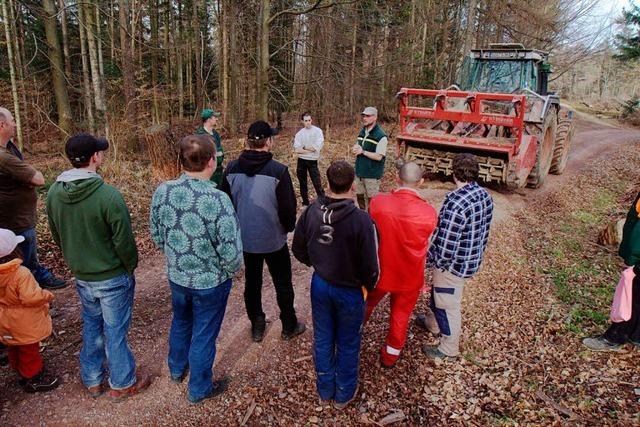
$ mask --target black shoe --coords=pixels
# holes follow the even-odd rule
[[[217,381],[213,381],[213,385],[212,390],[209,394],[201,398],[196,399],[189,395],[187,397],[188,401],[192,404],[197,404],[205,400],[209,399],[214,398],[224,393],[228,388],[230,381],[230,377],[225,377]]]
[[[188,373],[188,367],[182,374],[178,375],[176,375],[170,374],[170,377],[171,381],[177,384],[179,384],[183,382],[183,381],[186,377]]]
[[[9,364],[8,360],[8,356],[6,353],[2,352],[1,354],[0,352],[0,367],[6,366]]]
[[[26,380],[23,387],[25,392],[29,393],[46,392],[50,391],[58,387],[60,383],[58,378],[44,373],[40,373],[34,377]]]
[[[285,331],[283,330],[281,335],[282,339],[287,341],[301,334],[306,330],[306,325],[302,322],[297,322],[297,323],[293,330],[289,331]]]
[[[55,290],[64,288],[68,286],[68,281],[63,280],[55,277],[56,276],[51,276],[48,280],[42,283],[40,283],[40,287],[43,289],[51,290]]]
[[[264,316],[262,316],[255,319],[252,323],[252,328],[251,330],[252,334],[252,338],[254,342],[261,342],[264,337],[266,326],[266,320]]]

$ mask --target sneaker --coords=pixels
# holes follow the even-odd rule
[[[251,330],[252,336],[252,340],[255,342],[261,342],[264,337],[266,326],[266,320],[264,316],[260,316],[253,321]]]
[[[589,337],[582,340],[583,345],[589,349],[593,351],[617,351],[621,349],[623,345],[610,342],[603,336],[598,336],[596,337]]]
[[[426,356],[432,359],[453,360],[457,358],[454,356],[450,356],[443,353],[439,350],[437,345],[427,345],[423,346],[422,351]]]
[[[29,379],[26,379],[23,386],[24,391],[28,393],[48,392],[58,387],[60,384],[58,377],[52,376],[42,372],[41,373]]]
[[[55,290],[64,288],[68,286],[68,281],[63,280],[55,277],[56,276],[51,276],[48,280],[42,283],[40,283],[40,287],[43,289],[50,290]]]
[[[87,391],[90,397],[95,399],[103,395],[105,391],[103,386],[101,385],[103,384],[99,384],[91,387],[87,387]]]
[[[345,402],[340,402],[334,401],[333,404],[334,409],[341,410],[342,410],[348,406],[351,402],[355,400],[358,394],[359,388],[359,384],[358,384],[355,391],[353,395],[350,399]]]
[[[283,340],[287,341],[303,333],[306,329],[306,325],[302,322],[297,322],[297,323],[293,330],[291,331],[284,331],[283,329],[281,336]]]
[[[200,403],[205,400],[209,399],[214,398],[224,393],[228,388],[230,381],[230,377],[225,377],[219,380],[213,381],[213,385],[212,390],[209,394],[201,398],[196,399],[189,395],[187,397],[188,401],[192,404],[196,404]]]
[[[131,386],[127,388],[118,390],[112,389],[109,392],[109,396],[114,402],[118,402],[122,401],[143,391],[148,388],[151,383],[151,377],[148,375],[142,375],[138,374],[136,379],[136,383]]]
[[[633,346],[638,347],[640,348],[640,342],[631,340],[629,340],[629,344],[630,342]]]
[[[427,320],[427,318],[425,314],[418,314],[415,319],[415,324],[421,328],[427,331],[436,336],[440,334],[440,331],[435,331],[431,329],[428,325]]]

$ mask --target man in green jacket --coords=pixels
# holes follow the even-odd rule
[[[638,193],[628,213],[623,229],[623,237],[619,249],[619,254],[623,259],[626,265],[634,268],[635,277],[632,283],[632,291],[631,318],[626,321],[612,323],[603,335],[584,339],[583,344],[588,348],[594,351],[616,351],[628,342],[640,348],[640,193]]]
[[[117,189],[105,183],[97,171],[103,161],[104,151],[108,149],[108,142],[88,134],[78,134],[68,140],[65,147],[66,154],[74,168],[63,172],[51,187],[47,197],[47,207],[49,224],[54,240],[61,247],[66,263],[75,276],[77,289],[82,305],[83,329],[83,343],[80,355],[80,376],[91,397],[99,397],[103,392],[103,384],[108,372],[109,394],[115,401],[138,393],[149,385],[150,377],[136,374],[135,359],[126,341],[131,319],[135,285],[134,271],[138,262],[137,249],[131,226],[129,212],[122,196]]]
[[[215,142],[216,150],[216,157],[217,167],[211,179],[216,185],[219,188],[222,181],[224,156],[224,150],[221,141],[221,137],[215,128],[218,122],[218,119],[222,114],[212,109],[204,109],[201,113],[202,125],[196,130],[196,134],[203,134],[211,136]]]
[[[361,114],[363,126],[351,151],[356,155],[355,169],[356,179],[356,193],[358,204],[361,209],[368,210],[369,202],[379,191],[380,181],[384,173],[384,166],[388,141],[387,136],[377,122],[378,110],[374,107],[366,107]]]

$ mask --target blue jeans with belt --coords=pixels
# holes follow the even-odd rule
[[[52,276],[51,272],[41,265],[38,260],[37,251],[37,245],[36,232],[35,228],[31,228],[16,234],[24,237],[26,239],[18,245],[23,254],[23,266],[27,267],[32,273],[39,284],[44,284],[51,280]]]
[[[212,288],[206,289],[194,289],[181,286],[170,281],[172,300],[173,317],[169,337],[169,348],[168,363],[170,375],[175,378],[182,377],[189,368],[189,377],[188,392],[190,400],[197,400],[207,396],[212,392],[213,382],[213,373],[212,369],[216,353],[216,342],[224,316],[231,287],[233,281],[229,279]]]
[[[334,400],[339,403],[344,403],[352,399],[356,391],[358,380],[359,357],[363,322],[365,313],[366,303],[361,289],[331,285],[314,272],[311,284],[311,296],[314,337],[313,351],[317,378],[316,384],[319,395],[324,400]]]
[[[83,331],[83,344],[80,353],[80,370],[81,378],[85,386],[92,387],[101,384],[106,372],[105,366],[108,366],[109,378],[109,383],[112,389],[122,389],[130,387],[136,382],[135,367],[135,360],[127,341],[127,335],[131,320],[135,286],[135,276],[125,273],[104,281],[88,281],[76,280],[77,289],[82,305]]]

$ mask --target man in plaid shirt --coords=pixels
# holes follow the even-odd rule
[[[479,270],[487,244],[493,209],[493,201],[488,192],[477,184],[479,167],[476,158],[472,154],[460,153],[453,159],[453,179],[458,189],[447,194],[439,214],[438,224],[428,254],[427,265],[434,268],[430,307],[426,314],[418,316],[417,323],[435,334],[441,333],[440,345],[425,345],[422,351],[430,358],[456,357],[460,353],[459,346],[461,327],[461,305],[464,283]]]

